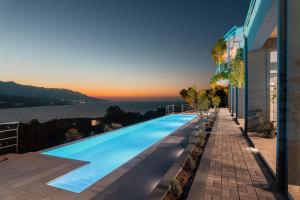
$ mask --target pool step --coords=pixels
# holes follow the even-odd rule
[[[66,190],[73,192],[79,193],[77,192],[81,190],[81,189],[75,186],[69,184],[65,184],[57,182],[56,181],[55,185],[50,184],[51,186]]]
[[[78,193],[80,192],[91,185],[92,183],[93,185],[93,181],[92,181],[87,178],[79,178],[81,179],[73,180],[69,180],[68,183],[64,183],[57,181],[55,181],[49,184],[49,185],[66,190],[67,190]]]

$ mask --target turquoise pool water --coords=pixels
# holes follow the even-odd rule
[[[89,138],[78,142],[63,146],[42,152],[42,154],[65,158],[79,160],[89,162],[89,163],[65,174],[51,181],[47,184],[58,188],[74,192],[79,193],[113,171],[151,146],[170,134],[196,117],[196,115],[188,114],[174,114],[141,123],[113,131],[94,137]]]

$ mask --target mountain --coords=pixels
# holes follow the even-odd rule
[[[90,102],[105,101],[104,99],[100,99],[93,97],[88,96],[79,92],[74,91],[66,89],[54,88],[49,88],[39,87],[28,85],[23,85],[13,82],[6,82],[0,81],[0,95],[7,96],[27,97],[30,98],[42,98],[50,100],[59,101],[70,101],[74,103],[77,102]]]
[[[8,95],[1,95],[0,93],[0,109],[5,108],[12,108],[29,107],[46,106],[50,106],[69,105],[73,105],[73,102],[69,101],[56,100],[52,99],[45,98],[31,97],[27,97]]]

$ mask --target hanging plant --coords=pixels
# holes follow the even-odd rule
[[[224,56],[226,52],[227,48],[227,44],[223,37],[219,39],[215,45],[212,50],[212,57],[218,67],[219,66],[224,62]]]
[[[213,75],[212,74],[211,81],[212,84],[222,80],[227,80],[229,78],[230,72],[226,71],[224,71],[222,72],[217,73]]]
[[[243,87],[244,86],[245,78],[245,66],[243,58],[243,49],[238,49],[235,57],[230,64],[231,67],[229,75],[229,78],[231,85],[235,86],[239,88]]]
[[[227,48],[227,44],[224,38],[220,38],[215,45],[212,50],[212,52],[211,54],[213,59],[216,64],[217,68],[217,72],[211,77],[211,83],[213,84],[218,82],[219,81],[228,79],[228,67],[226,63],[224,63]]]
[[[244,76],[245,71],[244,68],[244,61],[240,60],[233,60],[231,64],[231,71],[229,75],[229,78],[230,82],[232,85],[237,87],[240,88],[244,86],[245,79]]]

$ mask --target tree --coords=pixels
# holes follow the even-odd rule
[[[71,128],[71,130],[70,128],[66,134],[65,133],[66,137],[66,142],[69,142],[77,140],[82,138],[82,136],[77,129],[73,128]]]
[[[201,91],[198,94],[197,109],[198,112],[203,113],[201,112],[206,112],[210,107],[210,101],[208,96],[205,90]]]
[[[210,89],[205,91],[208,98],[211,100],[215,97],[216,93],[217,90],[215,89]]]
[[[219,87],[221,88],[217,88],[215,94],[215,96],[221,97],[220,98],[221,101],[219,107],[223,107],[227,106],[228,101],[227,103],[228,98],[227,100],[228,96],[228,90],[227,88],[223,88]]]
[[[226,53],[227,47],[226,40],[225,42],[224,38],[220,38],[215,45],[212,50],[212,57],[218,67],[219,66],[224,62],[224,54]]]
[[[188,88],[188,92],[189,102],[191,103],[189,103],[193,108],[195,111],[197,108],[198,93],[197,90],[195,86],[191,87]]]
[[[183,89],[179,92],[181,97],[185,100],[186,104],[187,102],[196,112],[197,107],[197,104],[198,94],[197,90],[195,86],[191,87],[187,88],[189,89]]]
[[[162,108],[158,108],[154,111],[149,111],[144,114],[144,119],[147,120],[153,119],[159,117],[164,116],[166,112],[165,107],[160,107]]]
[[[120,123],[122,124],[124,120],[125,116],[126,113],[118,106],[109,106],[106,111],[106,113],[104,117],[104,121],[106,124],[110,124],[114,122],[116,123]]]
[[[188,91],[186,89],[182,89],[179,93],[180,95],[184,100],[185,101],[188,103]]]
[[[219,106],[221,102],[221,98],[218,96],[216,96],[212,98],[212,105],[215,107],[219,107]]]

